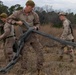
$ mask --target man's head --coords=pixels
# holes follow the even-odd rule
[[[63,20],[61,21],[65,20],[66,16],[66,13],[62,12],[60,12],[59,15],[60,20]]]
[[[28,13],[32,11],[35,6],[35,3],[31,0],[30,0],[26,2],[25,12]]]
[[[4,22],[5,22],[7,18],[7,14],[6,13],[2,13],[1,15],[0,13],[0,19]]]

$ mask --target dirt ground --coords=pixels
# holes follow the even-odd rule
[[[59,50],[60,48],[58,44],[60,43],[56,43],[56,42],[52,40],[38,35],[38,39],[39,38],[41,43],[43,46],[43,50],[44,60],[46,61],[44,61],[42,70],[40,74],[39,75],[76,75],[76,53],[75,56],[75,61],[73,62],[69,62],[69,57],[68,55],[64,55],[64,56],[63,60],[60,61],[58,60],[59,56]],[[19,67],[21,67],[20,63],[21,59],[19,59],[19,60],[9,72],[4,74],[0,73],[0,75],[38,75],[36,70],[36,63],[37,57],[35,52],[31,47],[29,51],[28,52],[28,56],[27,67],[28,69],[26,70],[28,71],[23,74],[22,73],[22,69]],[[56,37],[59,37],[62,32],[62,28],[54,28],[49,25],[45,25],[47,26],[42,26],[40,30],[49,34],[51,34]],[[1,46],[0,49],[0,68],[4,66],[6,66],[4,53],[2,45],[0,45]],[[74,36],[76,41],[76,34],[75,36],[76,31],[74,28]]]

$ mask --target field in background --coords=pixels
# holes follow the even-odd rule
[[[75,62],[71,62],[70,64],[69,59],[69,58],[66,54],[64,57],[63,61],[60,61],[58,60],[59,54],[58,52],[60,47],[56,45],[53,45],[56,43],[52,40],[38,35],[38,39],[39,38],[41,43],[43,46],[43,52],[45,61],[44,64],[42,71],[46,73],[48,75],[76,75],[76,59],[75,57]],[[35,50],[34,52],[32,48],[30,48],[30,50],[28,52],[28,62],[27,63],[28,71],[32,72],[35,68],[36,70],[36,62],[37,56],[36,58]],[[49,34],[51,34],[55,36],[55,37],[59,37],[62,32],[62,28],[54,28],[50,26],[52,25],[44,25],[46,26],[41,26],[40,30]],[[23,75],[21,74],[20,61],[22,60],[19,60],[15,66],[10,70],[11,71],[6,74],[0,74],[1,75]],[[4,59],[6,58],[4,58],[3,49],[0,49],[0,66],[4,66],[6,64]],[[76,30],[76,29],[74,29],[74,33],[75,39],[76,41],[76,34],[75,36]],[[26,73],[27,74],[22,74],[25,75],[30,75]],[[33,75],[37,75],[35,72]],[[45,74],[40,74],[43,75]]]

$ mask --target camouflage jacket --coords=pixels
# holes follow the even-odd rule
[[[4,30],[4,25],[5,23],[4,22],[0,20],[0,35],[3,34]]]
[[[36,12],[33,11],[27,14],[25,13],[23,9],[18,11],[17,11],[13,13],[13,14],[9,16],[7,22],[11,23],[9,24],[14,24],[16,20],[22,20],[28,23],[28,25],[33,26],[39,26],[40,24],[39,17]],[[24,31],[26,29],[24,25],[21,26]]]
[[[0,34],[0,40],[1,40],[10,36],[14,36],[14,29],[13,25],[11,25],[7,23],[5,23],[4,28],[4,32],[1,36]]]
[[[66,18],[63,22],[63,32],[60,38],[64,40],[73,40],[74,39],[70,25],[72,23],[67,19]]]

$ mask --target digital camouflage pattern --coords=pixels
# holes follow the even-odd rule
[[[26,40],[28,41],[26,42],[24,47],[22,51],[22,55],[21,68],[26,70],[27,68],[27,64],[26,66],[27,62],[27,55],[28,51],[30,48],[31,46],[33,48],[36,53],[37,57],[37,69],[41,69],[43,64],[44,58],[43,60],[42,46],[39,41],[39,39],[38,39],[36,34],[32,33],[30,36],[30,39]],[[26,22],[27,22],[27,23],[30,27],[37,26],[39,27],[40,23],[38,14],[36,12],[32,11],[29,13],[27,14],[29,15],[25,14],[24,10],[20,10],[13,13],[13,14],[9,16],[7,22],[11,25],[12,24],[16,24],[14,23],[18,20],[22,21],[22,20]],[[26,32],[27,29],[26,29],[25,25],[21,25],[23,26],[20,26],[23,33]]]
[[[4,26],[4,32],[1,36],[0,34],[0,40],[5,39],[6,39],[5,42],[4,46],[4,50],[5,56],[7,61],[11,60],[13,56],[13,51],[12,47],[14,42],[15,42],[14,31],[13,24],[11,27],[10,25],[6,23]],[[11,36],[13,37],[10,37]]]
[[[66,40],[70,40],[74,39],[74,38],[71,32],[72,32],[70,26],[71,22],[67,19],[66,18],[63,22],[63,32],[60,38]]]
[[[63,22],[63,31],[61,36],[60,39],[74,42],[74,37],[72,31],[73,33],[71,26],[70,28],[71,23],[66,17],[65,20]],[[74,59],[74,53],[73,46],[69,46],[68,44],[66,51],[65,48],[67,46],[63,45],[62,45],[60,53],[60,58],[62,59],[63,58],[63,54],[67,54],[70,55],[70,61],[73,61]]]

